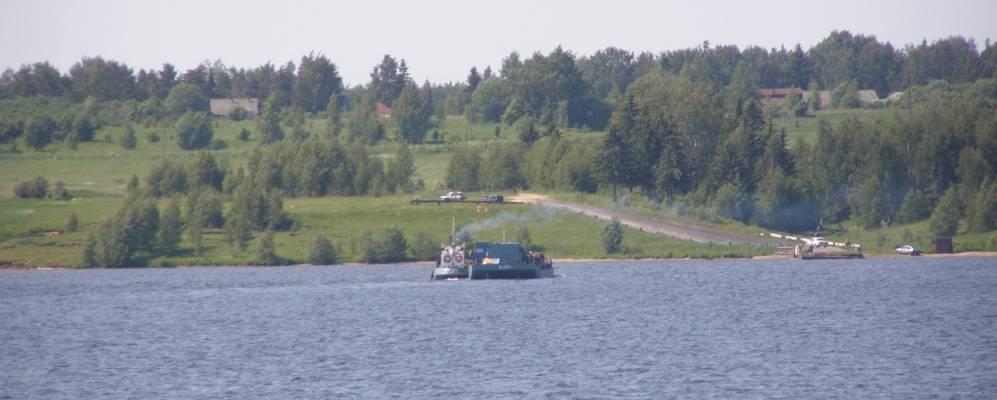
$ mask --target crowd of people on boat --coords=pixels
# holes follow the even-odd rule
[[[540,251],[527,251],[527,258],[526,262],[532,264],[544,264],[546,259],[544,253]]]

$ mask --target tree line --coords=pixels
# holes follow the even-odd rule
[[[209,97],[248,97],[264,100],[255,131],[262,146],[251,155],[249,173],[225,168],[216,191],[232,196],[240,179],[254,183],[258,193],[280,192],[286,195],[370,195],[412,190],[413,163],[405,145],[389,163],[368,155],[363,147],[387,139],[418,144],[449,115],[464,114],[471,123],[498,122],[517,133],[521,143],[458,147],[447,173],[446,184],[455,189],[553,188],[587,192],[626,189],[690,212],[721,216],[777,229],[797,230],[856,217],[867,227],[928,219],[940,205],[958,204],[958,215],[984,215],[978,230],[993,225],[989,190],[994,174],[994,95],[997,51],[988,41],[981,53],[971,39],[953,37],[897,49],[870,36],[836,30],[810,50],[709,45],[655,54],[608,48],[582,58],[561,48],[522,59],[515,51],[505,58],[497,71],[472,67],[465,82],[417,85],[409,76],[406,62],[387,55],[373,68],[369,84],[344,88],[335,65],[324,56],[311,54],[277,68],[269,64],[250,70],[232,69],[218,63],[202,65],[181,74],[168,64],[160,70],[135,73],[124,64],[99,58],[83,59],[64,76],[45,62],[7,71],[0,78],[0,96],[7,106],[0,108],[0,139],[22,138],[27,147],[40,148],[57,139],[71,147],[92,139],[103,124],[169,124],[176,130],[179,147],[190,150],[217,147],[206,112]],[[835,126],[821,124],[815,144],[795,143],[790,149],[784,132],[774,128],[773,116],[758,104],[757,87],[832,89],[832,106],[852,107],[857,104],[856,89],[873,89],[881,94],[905,89],[906,110],[896,109],[892,117],[868,123],[848,118]],[[565,138],[561,130],[578,126],[607,131],[599,140]],[[787,105],[797,116],[824,106],[813,95],[808,105],[791,95]],[[304,124],[308,115],[325,117],[325,132],[308,132]],[[165,167],[153,171],[180,185],[180,175]],[[60,114],[31,113],[32,107],[66,110]],[[164,193],[185,193],[167,185]],[[381,114],[390,107],[390,119]]]
[[[46,61],[22,66],[16,70],[6,69],[0,77],[0,98],[41,96],[58,97],[65,96],[78,102],[92,96],[99,101],[143,101],[151,99],[165,100],[176,85],[187,84],[195,87],[206,98],[250,97],[264,99],[274,93],[281,106],[296,105],[309,112],[323,111],[331,93],[341,93],[343,89],[342,81],[335,65],[324,55],[309,54],[302,57],[297,65],[291,61],[279,67],[269,63],[250,69],[229,68],[220,62],[202,64],[181,73],[171,64],[165,63],[159,71],[141,69],[137,72],[124,63],[99,57],[86,57],[72,66],[66,74],[61,73]]]
[[[997,228],[997,199],[994,182],[997,154],[997,80],[990,79],[964,84],[935,83],[911,88],[909,109],[895,108],[889,117],[867,122],[848,117],[835,126],[820,120],[818,135],[812,144],[800,139],[790,148],[785,131],[777,128],[751,95],[732,101],[723,89],[718,90],[680,75],[659,70],[640,77],[628,87],[621,105],[612,114],[605,136],[598,140],[564,138],[556,128],[547,127],[531,134],[535,140],[514,144],[458,147],[447,169],[446,184],[455,190],[497,190],[529,187],[586,192],[608,189],[616,199],[619,189],[639,193],[652,201],[668,204],[690,215],[719,216],[774,229],[804,231],[854,218],[867,228],[955,216],[955,227],[964,216],[970,232],[985,232]],[[933,228],[938,236],[952,236],[952,229]]]
[[[182,72],[168,62],[158,70],[135,70],[123,63],[98,57],[84,58],[64,73],[44,61],[4,71],[0,77],[0,99],[41,96],[66,98],[77,103],[87,100],[130,102],[129,112],[143,119],[177,118],[186,111],[206,112],[208,98],[250,97],[266,103],[265,108],[278,112],[289,107],[304,113],[325,114],[330,118],[329,130],[337,136],[343,130],[367,143],[376,142],[392,134],[411,143],[420,143],[429,127],[438,126],[446,115],[465,115],[473,121],[503,122],[511,126],[524,117],[543,125],[604,129],[612,111],[621,105],[629,85],[656,69],[717,90],[725,89],[737,96],[761,87],[789,87],[831,90],[845,83],[876,91],[880,96],[937,80],[959,84],[997,76],[997,49],[987,40],[981,52],[973,40],[957,36],[897,48],[872,36],[836,31],[806,51],[801,47],[771,49],[708,44],[656,54],[635,52],[611,47],[580,57],[559,47],[546,54],[536,53],[525,59],[515,52],[503,59],[499,70],[471,68],[465,82],[415,84],[409,75],[406,62],[387,55],[371,71],[369,84],[345,88],[336,65],[324,55],[310,54],[278,66],[269,63],[250,69],[229,67],[218,61],[200,65]],[[380,120],[373,111],[379,103],[392,108],[391,122]],[[346,111],[358,111],[346,126],[339,118]]]

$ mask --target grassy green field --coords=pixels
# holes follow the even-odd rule
[[[848,240],[862,245],[864,252],[876,254],[891,254],[898,245],[909,244],[920,249],[926,253],[932,253],[931,238],[928,222],[924,221],[912,224],[894,225],[869,230],[861,228],[857,222],[847,221],[841,224],[830,226],[826,236],[832,241],[843,241]],[[990,241],[997,237],[997,233],[967,233],[963,224],[958,235],[952,238],[955,252],[982,251],[992,250]]]
[[[172,128],[158,127],[147,127],[135,125],[138,146],[132,150],[126,150],[117,143],[125,131],[123,127],[106,127],[97,132],[95,142],[80,143],[78,150],[67,149],[62,143],[53,143],[38,152],[19,146],[19,153],[0,152],[0,197],[13,197],[13,188],[17,182],[39,176],[45,177],[52,183],[61,179],[70,191],[86,190],[100,193],[121,194],[129,177],[134,174],[142,178],[163,158],[174,160],[186,160],[194,157],[197,152],[183,151],[177,146]],[[229,160],[236,163],[243,162],[255,144],[254,138],[247,142],[238,141],[237,136],[242,128],[254,129],[254,121],[241,121],[215,120],[214,138],[225,140],[228,145],[226,149],[212,151],[216,158]],[[158,143],[150,143],[147,135],[155,131],[162,139]],[[109,134],[112,142],[104,141]]]
[[[621,210],[650,218],[664,218],[692,225],[705,226],[725,232],[753,236],[773,232],[762,227],[744,224],[734,220],[706,215],[699,217],[681,212],[677,209],[648,201],[640,195],[630,195],[615,204],[609,194],[555,193],[550,196],[560,200]],[[820,234],[835,242],[851,242],[861,244],[863,253],[874,254],[892,254],[898,245],[909,244],[919,248],[927,253],[931,253],[931,237],[927,221],[910,224],[901,224],[872,229],[864,229],[855,221],[846,221],[842,223],[826,226]],[[968,233],[963,225],[959,233],[953,240],[956,252],[991,250],[991,240],[997,239],[997,233]],[[815,232],[795,232],[797,236],[810,236]]]
[[[52,143],[40,151],[27,149],[20,145],[18,154],[9,152],[10,145],[4,145],[0,154],[0,198],[13,196],[13,189],[17,182],[42,175],[52,183],[61,179],[70,191],[91,191],[100,193],[121,194],[130,176],[135,174],[142,178],[162,159],[186,160],[195,156],[197,152],[183,151],[177,146],[172,127],[134,125],[139,145],[133,150],[125,150],[117,143],[126,130],[122,127],[106,127],[97,132],[95,142],[81,143],[78,150],[70,150],[62,143]],[[498,138],[493,134],[497,123],[469,125],[463,117],[450,117],[438,131],[444,140],[412,146],[411,150],[416,159],[417,170],[416,177],[424,180],[427,188],[435,190],[444,177],[446,166],[455,147],[464,143],[479,145],[491,142],[511,142],[519,140],[512,128],[504,126]],[[234,165],[241,165],[258,143],[254,136],[245,142],[238,140],[238,133],[244,128],[255,131],[255,121],[234,121],[223,119],[214,119],[214,138],[224,140],[229,147],[211,151],[218,160],[227,160]],[[372,153],[387,156],[396,153],[398,143],[386,142],[371,148]],[[309,132],[322,132],[326,128],[322,119],[308,119],[307,125]],[[599,133],[572,129],[564,132],[568,135],[587,136]],[[150,143],[147,136],[154,131],[162,138],[158,143]]]
[[[597,234],[606,223],[572,214],[556,212],[539,213],[528,206],[496,206],[486,213],[478,213],[473,205],[413,206],[407,203],[412,197],[431,198],[439,195],[447,164],[455,147],[461,144],[484,145],[491,142],[510,142],[519,140],[510,127],[503,127],[499,137],[495,138],[495,124],[468,124],[464,118],[452,117],[439,129],[441,141],[411,146],[417,167],[416,178],[425,180],[426,188],[422,193],[374,198],[366,197],[290,198],[285,200],[285,209],[301,226],[297,231],[278,233],[275,238],[277,254],[294,262],[304,262],[308,242],[321,233],[334,242],[343,261],[360,261],[362,255],[357,243],[362,233],[397,225],[411,243],[420,232],[426,232],[440,242],[448,241],[450,214],[454,211],[461,225],[485,220],[499,214],[527,224],[533,244],[544,247],[550,256],[561,258],[720,257],[742,257],[770,253],[769,248],[713,246],[677,240],[628,229],[625,234],[625,253],[609,255],[602,250]],[[111,217],[124,200],[123,194],[126,183],[133,174],[142,179],[162,159],[184,161],[197,154],[177,147],[171,128],[135,125],[139,145],[133,150],[123,149],[117,142],[126,131],[121,127],[106,127],[96,133],[97,142],[80,143],[78,150],[70,150],[61,143],[54,143],[39,151],[21,148],[18,153],[0,152],[0,264],[78,266],[86,238],[97,231],[101,223]],[[203,236],[204,250],[201,255],[193,255],[191,243],[184,242],[180,253],[160,261],[176,265],[232,265],[248,263],[252,257],[252,249],[238,256],[232,256],[220,230],[207,230]],[[234,165],[242,165],[256,144],[254,136],[245,142],[237,139],[240,129],[255,130],[255,121],[235,121],[214,119],[214,138],[226,141],[227,149],[212,151],[216,158]],[[70,202],[13,198],[13,189],[17,182],[43,176],[52,183],[62,180],[75,198]],[[503,222],[474,233],[476,240],[501,240],[504,232],[510,239],[517,229],[519,222]],[[397,143],[385,142],[370,148],[373,154],[388,157],[397,151]],[[72,233],[64,232],[70,214],[77,214],[81,230]],[[309,119],[308,125],[311,132],[321,132],[325,122],[319,119]],[[567,130],[566,135],[594,135],[598,132]],[[147,137],[155,131],[162,139],[153,144]],[[481,193],[468,193],[473,199]]]
[[[818,125],[820,120],[825,120],[833,126],[837,126],[841,121],[847,118],[855,118],[863,122],[871,122],[878,119],[890,117],[893,113],[901,111],[891,108],[884,108],[880,109],[845,109],[841,110],[835,109],[825,110],[821,110],[812,115],[804,117],[797,117],[790,115],[785,115],[775,119],[774,123],[775,129],[780,129],[785,128],[787,132],[788,143],[791,147],[797,139],[795,138],[801,137],[808,141],[816,139],[818,131]]]
[[[418,194],[381,197],[286,198],[285,209],[302,225],[298,231],[279,233],[275,237],[278,254],[295,262],[303,262],[307,243],[322,233],[334,242],[343,261],[360,261],[357,239],[367,230],[378,230],[397,224],[411,243],[419,232],[427,232],[440,242],[448,240],[450,213],[455,210],[461,225],[487,219],[503,212],[521,216],[512,219],[527,220],[533,243],[542,246],[555,258],[742,257],[771,253],[771,249],[746,246],[714,246],[683,241],[627,229],[623,254],[607,255],[602,249],[597,235],[604,222],[572,214],[552,213],[541,218],[523,217],[536,212],[524,206],[500,206],[480,215],[472,205],[412,206],[407,203],[412,197],[433,198],[440,194],[447,164],[455,147],[465,143],[476,145],[519,140],[512,128],[504,126],[496,139],[495,124],[470,124],[462,117],[450,117],[439,130],[441,141],[411,146],[417,165],[416,178],[425,181],[425,189]],[[97,131],[97,142],[81,143],[78,150],[67,149],[62,143],[54,143],[39,151],[22,148],[14,154],[6,144],[0,151],[0,264],[77,266],[85,239],[122,204],[125,184],[133,174],[142,179],[161,159],[188,160],[197,154],[177,147],[172,128],[137,125],[138,147],[127,151],[116,143],[125,130],[121,127],[107,127]],[[829,238],[862,243],[868,253],[889,252],[896,243],[914,242],[927,250],[929,241],[925,223],[866,231],[846,223],[828,233]],[[227,265],[248,263],[252,250],[235,258],[224,242],[222,232],[209,230],[204,234],[205,251],[199,256],[189,251],[191,244],[184,242],[182,252],[163,261],[178,265]],[[717,218],[702,218],[632,197],[628,210],[643,215],[668,218],[736,233],[756,235],[764,229]],[[215,138],[226,141],[228,148],[212,151],[216,158],[241,166],[257,143],[255,136],[245,142],[237,139],[240,129],[255,130],[255,121],[214,120]],[[834,123],[850,115],[867,121],[888,116],[890,110],[820,111],[816,117],[779,119],[776,123],[786,127],[791,135],[812,139],[817,133],[817,121],[822,117]],[[75,198],[69,202],[14,199],[12,191],[17,182],[43,176],[52,183],[62,180]],[[497,240],[516,231],[516,223],[506,222],[473,234],[476,239]],[[957,250],[979,250],[985,248],[991,235],[959,235],[955,241]],[[615,207],[608,195],[553,194],[569,201]],[[397,149],[397,143],[385,142],[370,148],[373,154],[389,158]],[[75,212],[81,222],[80,232],[63,233],[68,217]],[[308,119],[309,131],[322,132],[324,120]],[[566,130],[565,135],[584,137],[602,134],[590,131]],[[154,131],[162,137],[159,143],[151,143],[147,136]],[[469,198],[476,198],[481,193],[469,193]]]
[[[467,204],[429,205],[409,205],[409,196],[389,196],[375,199],[364,197],[294,198],[285,200],[285,208],[301,226],[297,231],[277,233],[275,242],[278,255],[297,263],[304,262],[307,246],[317,235],[325,235],[334,243],[342,261],[360,261],[359,237],[366,231],[382,229],[394,225],[402,230],[411,244],[418,233],[425,232],[441,243],[449,241],[451,212],[462,226],[488,220],[497,221],[471,233],[475,240],[499,240],[512,237],[522,222],[528,227],[532,243],[544,247],[548,255],[557,258],[659,258],[674,257],[685,258],[741,257],[768,254],[772,249],[752,246],[713,246],[678,240],[629,229],[625,230],[624,253],[608,255],[602,250],[598,237],[605,222],[579,215],[518,205],[494,205],[486,212],[478,212],[475,206]],[[40,265],[73,266],[79,264],[83,245],[88,235],[95,233],[101,222],[111,216],[123,200],[123,196],[99,196],[79,198],[66,202],[43,200],[0,199],[0,260],[17,265]],[[163,260],[173,265],[234,265],[250,263],[252,256],[252,248],[238,256],[232,256],[220,230],[207,230],[204,235],[204,252],[200,255],[192,254],[192,245],[185,240],[181,253]],[[81,230],[71,233],[64,232],[70,213],[78,214]]]

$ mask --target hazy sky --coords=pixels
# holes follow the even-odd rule
[[[768,48],[799,43],[808,48],[837,28],[876,36],[897,46],[956,35],[975,38],[981,47],[986,38],[997,39],[997,1],[974,0],[916,1],[835,0],[747,1],[688,0],[684,1],[542,1],[498,0],[487,2],[465,1],[239,1],[90,1],[0,0],[0,70],[46,59],[64,72],[83,56],[100,56],[125,62],[134,68],[158,69],[166,61],[185,71],[205,60],[221,60],[228,66],[253,67],[269,61],[279,65],[312,51],[327,55],[338,67],[347,84],[367,83],[370,71],[385,53],[407,60],[413,79],[440,82],[464,79],[471,65],[499,67],[502,58],[515,50],[526,57],[536,51],[547,52],[559,44],[581,56],[609,46],[652,52],[696,46],[707,40],[714,44],[760,45]]]

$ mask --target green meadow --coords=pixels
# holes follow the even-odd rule
[[[622,210],[649,218],[663,218],[692,225],[703,226],[725,232],[749,236],[766,235],[774,231],[705,213],[684,209],[680,206],[668,206],[648,201],[640,195],[623,195],[620,202],[614,203],[611,194],[554,193],[551,197],[564,201]],[[841,223],[824,226],[818,234],[836,242],[849,242],[861,244],[863,253],[872,254],[893,254],[898,246],[908,244],[916,247],[930,254],[932,237],[927,220],[909,224],[896,224],[873,229],[864,229],[858,221],[849,220]],[[967,232],[964,220],[958,233],[953,239],[955,252],[990,251],[995,236],[992,232],[978,233]],[[816,232],[795,233],[799,236],[809,236]],[[787,232],[774,232],[782,234]]]
[[[808,142],[816,140],[819,129],[819,123],[822,119],[834,127],[847,118],[854,118],[864,123],[870,123],[878,119],[888,118],[899,112],[904,112],[896,108],[882,108],[878,109],[836,109],[820,110],[815,113],[802,117],[797,117],[787,114],[774,119],[773,123],[776,129],[786,129],[787,135],[787,142],[791,146],[796,142],[797,138],[802,138]]]
[[[485,145],[490,142],[519,140],[512,128],[503,125],[497,138],[494,124],[468,124],[463,117],[450,117],[438,131],[440,140],[410,147],[418,167],[415,178],[425,181],[424,191],[407,195],[305,198],[285,198],[285,209],[298,224],[298,229],[274,235],[277,255],[296,263],[304,263],[308,245],[317,235],[324,235],[334,243],[341,262],[359,262],[363,258],[357,244],[363,232],[380,230],[393,225],[401,229],[411,246],[418,235],[429,235],[439,244],[449,241],[451,215],[455,215],[460,226],[500,216],[509,221],[492,224],[472,234],[474,240],[511,240],[522,223],[527,226],[531,244],[544,248],[548,255],[557,258],[685,258],[746,257],[771,253],[768,247],[706,245],[626,229],[622,253],[608,254],[602,249],[598,234],[606,222],[565,212],[538,210],[532,206],[516,205],[493,206],[481,213],[474,205],[409,205],[411,198],[435,198],[441,194],[447,165],[456,145]],[[105,127],[97,132],[95,142],[81,143],[76,151],[54,142],[38,152],[20,147],[16,153],[0,152],[0,264],[31,266],[75,266],[80,264],[83,244],[123,204],[126,183],[133,174],[143,183],[148,172],[163,159],[183,161],[194,157],[197,152],[183,151],[177,145],[171,127],[134,125],[139,144],[132,150],[123,149],[117,142],[126,131],[121,127]],[[178,253],[166,258],[147,261],[169,265],[239,265],[251,263],[253,246],[241,254],[233,255],[221,230],[208,230],[203,234],[203,253],[195,255],[186,235]],[[237,138],[242,128],[255,131],[255,121],[214,120],[214,138],[225,140],[227,148],[210,151],[220,162],[242,166],[257,142],[255,136],[244,142]],[[13,191],[18,182],[36,177],[44,177],[52,184],[61,180],[74,198],[69,201],[23,199],[13,198]],[[387,142],[371,147],[371,153],[381,157],[391,157],[399,145]],[[65,232],[70,214],[75,214],[80,221],[78,232]],[[321,133],[325,121],[310,118],[307,129]],[[583,136],[601,134],[597,132],[568,130],[565,134]],[[161,140],[153,144],[148,138],[154,132]],[[476,198],[485,193],[468,193],[468,198]]]
[[[277,254],[294,262],[304,262],[308,244],[318,235],[325,235],[335,245],[341,261],[361,261],[358,239],[366,230],[377,230],[394,225],[403,230],[410,246],[419,234],[430,235],[436,243],[449,242],[451,215],[455,216],[460,227],[499,216],[498,221],[472,233],[474,240],[511,240],[524,223],[527,227],[531,243],[540,246],[553,258],[686,258],[747,257],[771,253],[771,249],[764,247],[707,245],[669,238],[629,229],[624,233],[624,252],[608,256],[601,248],[598,234],[606,222],[587,217],[558,211],[538,209],[527,205],[494,205],[481,212],[471,204],[425,205],[409,205],[410,196],[356,197],[291,198],[284,201],[285,209],[300,225],[296,231],[276,233],[275,240]],[[95,233],[102,222],[111,216],[123,201],[123,196],[104,195],[75,198],[69,201],[0,199],[0,259],[13,265],[54,266],[73,266],[79,263],[82,247],[88,235]],[[161,260],[171,265],[238,265],[250,263],[253,248],[234,256],[224,240],[222,231],[207,229],[203,235],[204,250],[196,256],[186,236],[178,254]],[[80,227],[78,232],[64,232],[70,214],[78,215]]]
[[[410,198],[435,198],[445,191],[443,183],[449,161],[456,146],[518,141],[517,134],[512,127],[493,124],[469,124],[465,118],[451,116],[435,131],[437,140],[411,146],[417,168],[415,179],[423,179],[425,189],[418,193],[378,197],[285,198],[285,208],[298,224],[297,230],[275,234],[276,253],[294,263],[305,262],[308,243],[321,234],[333,241],[342,262],[359,262],[363,258],[357,244],[364,232],[381,230],[394,224],[402,230],[411,246],[418,235],[428,235],[441,244],[449,240],[452,213],[461,226],[501,216],[512,221],[493,224],[472,234],[475,240],[511,240],[521,223],[527,226],[532,244],[542,247],[554,258],[688,258],[743,257],[771,254],[771,247],[706,245],[655,235],[626,228],[623,253],[608,254],[602,249],[598,234],[606,222],[565,212],[539,211],[531,206],[491,206],[487,212],[478,212],[474,205],[409,205]],[[0,155],[0,264],[71,266],[79,265],[83,243],[123,203],[126,183],[133,174],[143,182],[149,171],[163,159],[182,161],[193,158],[197,152],[180,150],[171,127],[134,125],[139,145],[128,151],[117,143],[126,130],[122,127],[104,127],[97,132],[95,142],[81,143],[76,151],[56,142],[39,151],[22,148],[12,153],[9,144]],[[622,203],[613,203],[609,194],[550,193],[561,200],[621,209],[651,218],[664,218],[745,235],[757,235],[765,229],[713,216],[649,202],[635,194]],[[822,234],[836,241],[861,242],[864,252],[875,254],[891,253],[895,245],[908,243],[930,250],[930,236],[926,222],[867,230],[851,221],[826,227]],[[204,250],[197,256],[185,235],[180,252],[157,262],[170,265],[239,265],[251,262],[253,248],[233,256],[221,230],[208,230],[203,235]],[[824,110],[807,117],[782,117],[775,119],[776,128],[786,128],[792,145],[796,136],[808,141],[815,140],[820,119],[835,125],[847,117],[870,122],[903,111],[896,109],[860,109],[856,110]],[[214,138],[225,140],[227,148],[210,151],[220,162],[242,166],[258,142],[255,136],[244,142],[238,138],[241,129],[255,130],[255,120],[239,121],[214,118]],[[17,199],[12,196],[16,183],[41,175],[52,184],[61,180],[74,198],[69,201]],[[991,234],[962,234],[955,238],[956,251],[986,250]],[[388,158],[397,151],[398,143],[384,142],[370,147],[371,155]],[[310,132],[323,132],[325,121],[311,118],[306,123]],[[81,220],[78,232],[64,232],[71,213]],[[563,134],[575,137],[599,136],[601,132],[569,130]],[[149,140],[153,132],[161,138],[157,143]],[[474,199],[485,193],[468,193],[468,197]]]

